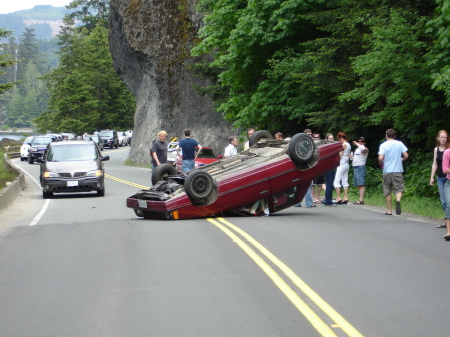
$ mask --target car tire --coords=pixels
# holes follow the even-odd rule
[[[308,135],[304,133],[300,133],[293,136],[289,143],[288,152],[292,160],[298,163],[305,163],[311,160],[314,155],[315,149],[315,144],[313,139]]]
[[[25,158],[21,156],[20,159],[20,161],[25,161]]]
[[[206,199],[211,195],[213,191],[215,186],[214,181],[212,177],[208,172],[201,170],[192,170],[188,175],[185,180],[184,186],[186,193],[192,200],[197,201],[202,201]]]
[[[104,197],[105,195],[105,188],[104,186],[102,190],[98,190],[97,192],[97,196],[100,197]]]
[[[28,162],[30,164],[34,164],[34,159],[30,156],[29,155]]]
[[[177,170],[172,166],[174,165],[167,164],[163,164],[156,167],[156,168],[152,170],[152,178],[151,176],[152,185],[154,185],[165,178],[166,177],[170,175],[176,175],[178,174]]]
[[[43,199],[48,199],[52,197],[53,196],[53,192],[45,192],[43,189]]]
[[[273,139],[272,135],[267,131],[265,130],[260,130],[253,133],[249,140],[249,147],[253,146],[255,144],[260,140],[264,138],[269,139]]]

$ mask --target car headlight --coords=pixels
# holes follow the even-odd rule
[[[52,172],[44,172],[43,175],[44,178],[55,178],[59,177],[58,173]]]
[[[35,148],[31,148],[30,151],[37,151],[39,149]]]
[[[94,171],[89,171],[86,176],[89,177],[101,177],[102,175],[102,170],[92,170]]]

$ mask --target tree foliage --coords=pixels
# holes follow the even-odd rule
[[[205,13],[205,26],[200,30],[200,42],[192,51],[193,55],[211,54],[213,58],[209,64],[199,66],[205,73],[216,74],[210,89],[203,92],[210,95],[226,118],[238,127],[253,125],[275,131],[279,130],[292,134],[308,126],[323,132],[345,131],[352,136],[363,134],[384,134],[384,130],[391,127],[398,129],[409,142],[427,146],[432,145],[436,132],[443,128],[444,116],[448,116],[450,103],[449,31],[450,15],[449,0],[395,0],[339,0],[335,1],[315,0],[201,0],[198,9]]]
[[[0,54],[0,75],[6,74],[6,71],[5,71],[1,69],[6,69],[10,67],[16,63],[11,54]],[[4,81],[0,82],[0,94],[12,87],[13,87],[15,83],[13,83],[10,78],[9,80]],[[0,28],[0,39],[7,37],[11,33]],[[6,46],[6,44],[2,44],[1,46],[0,44],[0,49],[4,49]]]
[[[92,132],[96,129],[110,128],[114,127],[126,129],[130,127],[133,123],[135,103],[135,99],[116,74],[114,70],[107,39],[108,31],[100,23],[90,31],[84,28],[76,28],[74,22],[70,17],[66,17],[64,28],[59,36],[60,60],[59,66],[52,71],[50,75],[46,77],[50,93],[49,110],[35,120],[40,130],[52,130],[56,132],[69,131],[77,133]]]

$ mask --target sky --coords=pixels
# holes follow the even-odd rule
[[[35,5],[52,5],[56,7],[67,6],[72,0],[2,0],[0,6],[0,14],[4,14],[21,10],[33,8]]]

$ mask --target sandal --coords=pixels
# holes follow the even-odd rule
[[[315,201],[314,202],[314,203],[319,204],[323,203],[321,202],[323,201],[317,200]]]
[[[353,204],[360,205],[364,205],[364,201],[355,201],[357,202],[353,202]]]

